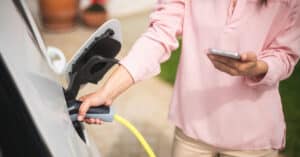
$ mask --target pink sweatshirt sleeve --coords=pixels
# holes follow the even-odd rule
[[[160,71],[160,63],[167,60],[170,56],[171,51],[176,49],[179,45],[176,37],[182,33],[183,17],[184,16],[185,0],[161,0],[157,5],[155,10],[150,16],[150,24],[148,30],[136,41],[128,55],[120,61],[120,64],[124,66],[129,72],[133,78],[135,82],[157,75]]]
[[[300,51],[300,7],[299,2],[295,2],[299,4],[295,4],[290,13],[288,18],[288,22],[286,22],[284,28],[272,42],[269,47],[258,55],[258,59],[266,62],[268,66],[268,71],[264,77],[258,81],[251,79],[246,77],[246,83],[250,86],[266,85],[271,86],[280,83],[278,82],[287,78],[293,73],[294,67],[297,63],[299,59]]]

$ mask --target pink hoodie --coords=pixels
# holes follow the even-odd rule
[[[279,82],[290,76],[299,57],[300,47],[300,0],[268,0],[267,6],[258,6],[259,0],[238,0],[236,7],[228,0],[162,0],[151,15],[149,28],[137,41],[128,55],[121,62],[129,71],[136,82],[154,76],[160,72],[160,63],[167,60],[170,56],[171,51],[178,47],[177,35],[182,35],[182,50],[169,116],[170,120],[186,134],[191,137],[215,146],[223,148],[242,150],[275,149],[283,148],[285,144],[285,124],[280,95],[278,90]],[[268,65],[269,69],[263,80],[256,82],[246,77],[234,77],[216,70],[205,53],[207,48],[215,48],[234,51],[242,53],[251,51],[256,53],[259,59],[265,61]]]

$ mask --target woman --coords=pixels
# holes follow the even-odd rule
[[[114,99],[132,85],[140,81],[160,73],[160,63],[167,60],[170,56],[170,52],[178,47],[177,35],[182,35],[182,52],[170,110],[169,117],[176,127],[172,157],[211,157],[219,154],[223,157],[270,157],[277,156],[278,150],[283,148],[285,144],[285,123],[278,87],[280,81],[289,77],[299,58],[300,44],[300,0],[224,0],[220,1],[206,0],[161,0],[150,17],[150,24],[148,29],[136,42],[127,57],[122,60],[120,65],[107,82],[97,91],[81,98],[83,102],[78,119],[82,120],[89,107],[103,104],[110,105]],[[241,60],[236,60],[209,54],[207,49],[214,48],[240,52]],[[96,119],[84,119],[88,123],[102,123]]]

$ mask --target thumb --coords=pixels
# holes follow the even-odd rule
[[[84,118],[86,113],[90,107],[90,104],[87,102],[83,102],[80,106],[78,115],[78,119],[77,117],[78,121],[82,121]]]
[[[244,61],[256,61],[257,59],[257,58],[256,54],[252,52],[247,52],[249,53],[245,53],[241,54],[241,60]]]

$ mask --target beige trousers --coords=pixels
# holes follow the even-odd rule
[[[216,148],[207,144],[203,143],[202,142],[191,138],[186,136],[180,129],[176,128],[175,133],[175,135],[172,150],[172,157],[217,157],[219,154],[219,157],[277,157],[278,155],[278,150],[266,150],[246,151],[226,150]]]

